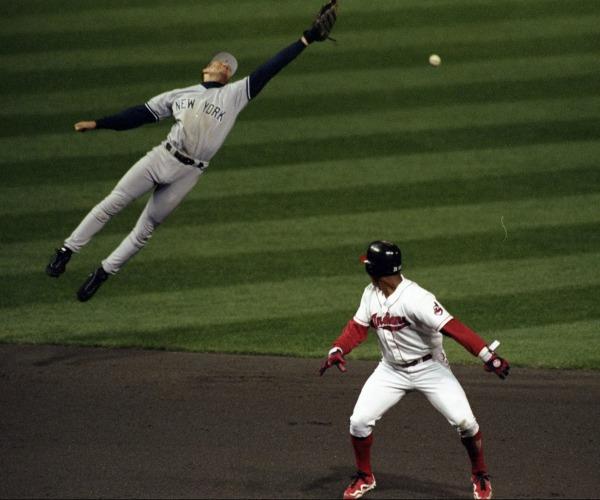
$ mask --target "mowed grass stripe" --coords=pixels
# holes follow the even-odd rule
[[[16,342],[25,336],[47,341],[50,334],[63,340],[79,341],[88,334],[107,334],[132,329],[124,328],[120,319],[124,316],[137,318],[134,332],[150,332],[158,328],[167,329],[189,327],[198,332],[202,327],[214,328],[218,325],[227,325],[231,331],[236,331],[236,324],[256,322],[277,327],[270,343],[256,344],[254,338],[249,341],[257,350],[281,347],[279,340],[294,335],[302,335],[307,322],[298,322],[290,332],[279,327],[279,320],[290,316],[310,318],[314,316],[343,313],[347,319],[355,312],[363,288],[368,281],[362,270],[349,276],[326,278],[311,277],[281,282],[231,286],[180,292],[176,290],[127,296],[114,295],[114,288],[119,286],[116,280],[106,284],[93,303],[81,304],[76,302],[69,283],[53,281],[46,277],[47,287],[53,287],[59,300],[51,304],[30,304],[3,310],[5,325],[0,338]],[[497,262],[474,265],[446,266],[407,271],[407,276],[435,292],[438,299],[453,313],[482,332],[567,321],[597,317],[596,299],[600,285],[585,268],[597,261],[599,254],[574,256]],[[538,317],[530,313],[544,303],[544,316]],[[164,345],[169,345],[169,336],[165,335]],[[112,294],[106,291],[109,285],[113,288]]]
[[[182,48],[186,48],[192,43],[202,42],[206,45],[214,44],[214,40],[222,40],[225,33],[234,38],[245,36],[247,40],[257,39],[255,45],[260,46],[259,39],[266,33],[273,35],[288,36],[292,33],[300,33],[309,25],[311,15],[303,8],[288,16],[289,9],[268,10],[268,17],[253,8],[247,10],[244,29],[240,31],[239,20],[231,19],[230,10],[222,11],[219,19],[209,20],[211,8],[204,8],[196,17],[189,8],[185,12],[187,18],[171,23],[149,9],[136,10],[129,19],[117,11],[106,11],[108,24],[103,25],[103,16],[91,15],[86,19],[70,21],[65,13],[54,22],[46,16],[28,30],[26,21],[3,26],[1,41],[2,53],[32,53],[48,50],[88,47],[93,48],[109,43],[115,46],[155,45],[156,40],[179,41]],[[336,33],[345,39],[351,37],[371,40],[375,38],[369,31],[376,25],[381,31],[403,28],[397,38],[415,39],[426,30],[434,40],[438,35],[443,40],[448,40],[447,32],[469,32],[492,33],[501,31],[510,35],[524,32],[539,32],[541,26],[559,23],[568,31],[578,22],[585,29],[587,19],[598,15],[600,8],[589,5],[582,12],[565,8],[553,12],[542,8],[535,17],[500,5],[504,15],[496,17],[490,16],[489,9],[476,15],[477,9],[468,8],[469,15],[458,17],[456,11],[452,8],[452,20],[442,20],[437,7],[434,14],[430,11],[419,9],[422,19],[411,23],[404,8],[397,14],[373,10],[361,11],[346,9],[336,29]],[[78,33],[78,45],[72,44],[74,30],[83,25],[92,28]],[[54,31],[44,31],[43,23],[52,24]],[[169,7],[169,12],[181,15],[182,11]]]
[[[490,337],[502,339],[502,352],[511,362],[513,366],[523,366],[544,368],[597,369],[600,361],[600,345],[597,341],[597,337],[600,326],[600,317],[586,321],[574,320],[549,324],[535,325],[526,325],[509,329],[500,329],[489,333]],[[470,358],[468,353],[462,352],[458,346],[452,345],[447,347],[447,351],[450,358],[462,363],[470,362],[477,363],[476,358]],[[540,339],[539,345],[532,351],[530,338]],[[555,351],[554,345],[561,345],[560,353]],[[568,342],[564,341],[568,336]]]
[[[146,250],[132,262],[137,265],[176,258],[189,260],[218,258],[235,260],[246,254],[259,254],[267,249],[277,249],[283,252],[290,251],[354,247],[362,252],[369,241],[384,238],[392,239],[404,245],[416,240],[456,238],[457,243],[481,233],[494,235],[493,241],[500,247],[512,245],[513,232],[579,224],[586,225],[600,222],[600,212],[596,208],[600,203],[600,193],[595,195],[547,198],[540,202],[529,199],[507,203],[503,202],[469,205],[393,210],[335,216],[305,217],[249,222],[204,224],[196,225],[194,220],[186,219],[182,224],[174,225],[169,222],[158,229]],[[0,277],[39,271],[45,266],[53,249],[68,235],[57,232],[50,239],[43,239],[36,237],[24,244],[20,242],[11,244],[3,243],[0,264]],[[112,251],[132,228],[123,222],[121,232],[101,232],[69,266],[77,272],[86,272]],[[582,234],[578,240],[573,242],[573,251],[586,245],[585,240],[590,236]],[[556,238],[562,237],[557,229]],[[118,224],[117,219],[110,224]]]
[[[327,186],[335,186],[341,189],[362,186],[379,186],[383,178],[392,183],[410,183],[436,180],[442,182],[446,179],[463,179],[468,182],[473,179],[519,174],[525,170],[529,173],[544,172],[548,174],[593,166],[600,155],[600,141],[559,143],[551,145],[469,151],[463,152],[381,156],[365,159],[322,162],[317,161],[292,165],[275,165],[250,169],[221,169],[217,166],[203,177],[197,187],[189,193],[185,200],[209,200],[235,195],[261,195],[265,193],[291,193],[311,191]],[[0,187],[0,215],[38,212],[40,206],[47,210],[70,208],[87,210],[109,191],[127,168],[127,163],[110,164],[110,168],[90,168],[88,160],[83,157],[76,168],[69,162],[62,166],[60,178],[55,170],[50,189],[40,189],[40,184],[48,187],[49,181],[37,168],[18,166],[17,186],[5,181],[5,187]],[[36,198],[36,206],[25,202]]]
[[[500,106],[514,120],[535,119],[539,117],[575,117],[598,116],[600,107],[598,91],[600,72],[566,77],[542,77],[531,80],[500,80],[493,82],[448,85],[441,87],[390,88],[380,92],[368,93],[363,89],[352,92],[339,88],[332,94],[324,93],[320,107],[311,106],[315,96],[298,94],[292,101],[280,96],[268,94],[251,103],[241,116],[240,122],[253,127],[245,133],[234,133],[233,137],[244,137],[245,142],[254,141],[256,136],[263,137],[268,133],[266,121],[275,122],[269,125],[287,133],[286,137],[295,137],[294,131],[300,126],[307,128],[303,121],[314,121],[308,133],[316,135],[324,129],[333,133],[341,127],[355,131],[389,127],[403,129],[429,123],[433,119],[438,127],[451,122],[453,114],[455,126],[469,123],[470,113],[475,115],[472,119],[475,124],[483,122],[482,115],[492,115],[490,120],[497,122],[503,115],[497,111]],[[108,105],[102,111],[83,110],[76,112],[56,112],[42,121],[37,113],[21,113],[4,116],[0,126],[0,137],[30,136],[33,129],[38,134],[72,133],[73,124],[81,119],[93,119],[114,113],[121,109]],[[402,103],[401,107],[390,110],[393,103]],[[251,131],[256,131],[250,137],[246,137]],[[460,109],[452,109],[459,106],[465,106]],[[173,122],[167,119],[164,124]],[[340,124],[341,116],[345,121]],[[285,121],[286,127],[280,126]],[[332,127],[334,121],[338,126]]]
[[[178,87],[194,84],[204,59],[200,59],[195,65],[187,61],[140,64],[130,65],[126,63],[119,67],[104,68],[102,72],[92,66],[72,69],[56,67],[43,70],[34,70],[6,74],[0,82],[0,91],[16,96],[38,91],[68,91],[87,86],[100,89],[139,81],[163,83],[166,78],[182,82]],[[573,35],[566,37],[558,37],[541,40],[534,44],[528,44],[524,42],[496,42],[472,44],[445,44],[445,56],[454,63],[493,59],[519,58],[526,54],[530,57],[600,52],[600,42],[594,42],[599,38],[586,35]],[[289,75],[311,73],[321,78],[321,68],[332,70],[349,68],[370,70],[373,66],[373,51],[377,50],[378,56],[389,70],[425,64],[429,46],[412,48],[394,47],[383,49],[368,46],[358,49],[333,53],[331,49],[311,52],[285,70]],[[245,68],[240,68],[244,73],[252,71],[270,56],[244,60]],[[274,48],[273,53],[282,47]]]
[[[595,165],[561,173],[557,172],[550,176],[542,172],[526,173],[465,181],[464,179],[448,180],[442,183],[436,180],[411,184],[402,182],[394,183],[383,180],[380,185],[360,186],[343,189],[337,187],[306,192],[233,195],[210,201],[196,200],[186,203],[179,213],[185,212],[184,216],[174,217],[169,221],[171,225],[181,224],[185,220],[195,220],[197,225],[234,222],[337,215],[377,211],[383,206],[398,210],[416,207],[426,208],[452,205],[465,205],[496,201],[512,202],[534,197],[541,203],[544,198],[551,199],[559,195],[566,196],[591,194],[600,192],[600,179]],[[54,234],[67,234],[88,210],[82,213],[81,209],[61,209],[49,210],[41,208],[36,212],[3,216],[3,241],[9,243],[28,240],[34,238],[47,238]],[[140,211],[127,210],[119,224],[112,224],[105,227],[105,232],[123,231],[122,223],[127,222],[131,225],[138,216]]]
[[[50,4],[45,0],[24,0],[14,4],[6,4],[3,8],[3,15],[12,21],[25,17],[30,13],[34,13],[40,17],[54,19],[50,16],[58,12],[70,15],[81,15],[94,17],[96,13],[105,14],[107,9],[113,11],[117,9],[125,9],[135,11],[134,9],[152,10],[157,9],[163,14],[164,0],[127,0],[127,7],[123,6],[123,0],[103,0],[101,11],[96,0],[79,0],[76,4],[71,0],[55,0]],[[224,10],[206,9],[205,18],[217,20],[221,17],[223,11],[231,11],[231,17],[239,11],[231,8],[232,0],[221,1],[205,0],[202,6],[219,6]],[[272,0],[236,0],[234,4],[251,4],[257,8],[266,9],[269,5],[272,11]],[[197,0],[177,0],[169,4],[174,6],[174,10],[188,12],[187,8],[191,6],[197,6]],[[285,0],[285,5],[300,5],[305,0]],[[414,4],[415,0],[407,0],[408,4]],[[207,17],[212,15],[217,17]]]
[[[314,82],[314,68],[310,68],[311,58],[324,56],[330,59],[365,47],[365,39],[376,38],[376,47],[380,50],[400,50],[395,58],[389,61],[395,65],[405,61],[406,66],[420,64],[420,68],[432,72],[426,63],[426,57],[434,45],[444,55],[444,65],[437,71],[449,72],[457,63],[479,67],[486,65],[492,68],[491,60],[496,64],[504,64],[508,58],[493,57],[474,61],[457,60],[454,48],[461,50],[467,46],[496,43],[502,43],[509,37],[513,43],[521,42],[524,47],[523,53],[511,55],[510,60],[529,58],[533,67],[541,60],[552,58],[578,58],[593,57],[595,44],[591,42],[583,51],[575,52],[567,51],[563,54],[536,54],[535,59],[529,54],[528,46],[545,45],[546,40],[565,37],[596,37],[600,32],[600,15],[587,18],[572,18],[564,17],[543,26],[543,31],[532,30],[529,24],[522,24],[520,29],[518,20],[504,26],[488,26],[477,31],[466,31],[461,27],[446,30],[443,36],[436,30],[434,34],[430,29],[403,31],[399,33],[397,29],[384,30],[380,29],[364,32],[362,37],[344,37],[344,43],[332,47],[327,45],[309,49],[298,60],[300,65],[308,70],[307,78]],[[38,53],[0,55],[0,69],[7,74],[19,74],[56,69],[58,60],[61,68],[71,71],[93,67],[99,72],[130,66],[163,66],[166,58],[173,64],[187,64],[190,70],[200,69],[212,52],[205,42],[195,42],[186,46],[184,51],[177,39],[162,40],[150,46],[119,46],[118,54],[105,45],[86,49],[76,47],[68,50],[48,50]],[[255,66],[273,56],[275,52],[290,44],[292,39],[288,36],[261,36],[254,45],[246,37],[226,39],[220,42],[236,55],[239,65],[238,77],[253,70]],[[365,75],[362,69],[356,72],[364,76],[371,76],[371,86],[379,83],[372,73]],[[386,66],[370,68],[373,72],[390,69]],[[331,68],[320,68],[319,74],[327,75]],[[406,55],[419,54],[420,58],[407,60]],[[418,68],[402,67],[403,74]],[[349,71],[353,68],[335,68],[336,72]],[[559,68],[547,67],[546,71],[555,71]],[[169,75],[165,74],[165,81],[170,82]]]
[[[170,290],[190,290],[202,288],[221,287],[225,281],[232,286],[301,278],[306,276],[321,277],[351,275],[361,268],[357,257],[363,252],[367,241],[333,247],[302,249],[290,247],[248,252],[240,251],[227,257],[194,255],[189,252],[181,254],[176,251],[183,242],[175,240],[171,245],[172,251],[169,256],[154,251],[128,265],[119,281],[122,286],[111,287],[112,297]],[[482,262],[489,264],[496,261],[575,255],[598,252],[600,248],[600,222],[519,229],[511,229],[510,238],[502,239],[496,230],[465,235],[455,234],[433,238],[400,241],[407,269],[426,269],[432,266],[455,265]],[[26,272],[22,269],[13,269],[11,274],[1,276],[6,290],[12,291],[0,299],[0,307],[22,306],[31,302],[31,291],[19,285],[23,283],[41,283],[35,303],[56,302],[55,286],[44,286],[45,277],[42,273],[43,261],[30,263],[34,269]],[[69,283],[76,277],[82,279],[90,266],[89,258],[75,256],[69,266]]]
[[[497,102],[492,99],[486,102],[447,103],[438,105],[423,102],[421,108],[403,107],[368,107],[358,112],[351,99],[340,101],[340,105],[325,116],[297,112],[290,117],[273,115],[283,101],[271,100],[248,107],[248,112],[242,116],[215,160],[220,160],[224,152],[235,152],[234,148],[270,148],[270,142],[277,150],[301,137],[303,142],[313,141],[311,157],[318,161],[319,142],[333,147],[346,136],[351,135],[355,144],[358,136],[372,137],[377,134],[390,138],[393,134],[396,140],[388,141],[388,148],[404,138],[427,141],[429,137],[460,133],[460,128],[467,128],[471,137],[470,146],[491,147],[495,145],[480,145],[474,140],[487,133],[485,127],[492,126],[506,127],[508,135],[515,126],[534,128],[540,122],[575,120],[576,125],[580,120],[597,119],[600,113],[600,96],[577,98],[532,99],[514,102]],[[38,134],[33,144],[29,137],[19,136],[0,137],[0,146],[8,146],[3,161],[23,160],[23,149],[27,148],[29,159],[64,156],[66,151],[72,156],[88,156],[98,153],[106,155],[137,151],[141,153],[164,140],[174,121],[168,120],[133,130],[121,132],[106,130],[84,135],[73,133],[72,120],[64,123],[50,125],[53,131],[59,129],[61,133]],[[237,149],[241,157],[248,157],[248,151]],[[574,139],[565,133],[564,139]],[[4,129],[11,135],[11,129]],[[330,144],[330,138],[336,141]]]
[[[314,75],[283,72],[270,82],[266,90],[260,94],[260,102],[279,101],[285,98],[286,102],[279,106],[283,108],[291,101],[303,96],[318,96],[335,102],[346,101],[355,93],[363,97],[380,92],[414,92],[417,87],[424,94],[436,96],[448,86],[472,88],[477,85],[495,85],[497,80],[518,83],[536,81],[543,77],[547,79],[590,76],[598,59],[598,54],[576,54],[571,55],[536,57],[523,57],[500,60],[479,61],[475,63],[449,63],[435,70],[422,65],[397,71],[391,71],[387,68],[374,68],[368,72],[351,68],[331,71],[325,67],[321,73],[322,82],[335,82],[335,88],[314,86]],[[110,91],[87,87],[69,91],[45,91],[42,101],[38,92],[14,95],[6,93],[0,116],[26,115],[34,112],[38,115],[80,115],[88,113],[92,116],[109,113],[135,103],[144,101],[166,89],[178,88],[200,76],[194,63],[185,79],[173,79],[168,75],[159,83],[148,83],[144,80],[132,81],[125,84],[111,86]],[[246,116],[252,105],[241,115]],[[402,105],[412,106],[410,101]],[[106,53],[106,57],[112,55],[111,51]]]
[[[429,27],[417,30],[407,29],[398,32],[398,28],[369,30],[362,33],[360,37],[349,32],[345,37],[342,31],[343,44],[322,46],[309,49],[301,59],[317,57],[332,59],[354,53],[363,54],[366,48],[374,45],[383,53],[399,50],[394,57],[387,57],[386,61],[395,65],[402,64],[406,65],[415,60],[413,55],[419,54],[421,63],[433,45],[443,49],[444,61],[448,63],[464,59],[468,54],[465,48],[470,47],[478,54],[490,54],[490,46],[494,44],[513,48],[510,52],[511,57],[521,57],[534,54],[547,57],[558,49],[557,40],[566,40],[562,53],[573,53],[572,45],[584,36],[589,41],[579,53],[589,52],[598,46],[593,40],[599,32],[600,7],[596,16],[540,19],[534,24],[517,19],[505,24],[478,24],[475,31],[472,26],[457,26],[434,31]],[[202,63],[212,52],[212,46],[205,41],[187,42],[184,47],[178,38],[157,38],[151,45],[137,46],[119,45],[119,53],[108,50],[104,44],[83,48],[79,45],[72,45],[67,49],[54,50],[47,48],[43,52],[23,54],[17,53],[0,54],[0,68],[9,73],[45,71],[56,68],[56,62],[60,60],[61,68],[69,71],[87,69],[91,66],[99,70],[119,66],[164,66],[166,58],[172,63],[187,64],[192,67]],[[254,38],[244,36],[240,38],[219,38],[217,43],[225,46],[238,57],[241,72],[249,71],[276,52],[291,43],[294,35],[278,36],[263,34]],[[492,53],[493,60],[505,57],[503,52]],[[523,49],[521,53],[511,53],[520,43]],[[540,46],[546,47],[550,52],[538,53]]]
[[[232,133],[230,142],[218,152],[218,164],[221,168],[245,166],[288,165],[317,159],[317,161],[368,158],[375,155],[386,155],[461,151],[502,147],[513,147],[569,141],[597,140],[600,135],[600,122],[596,116],[596,110],[592,109],[586,117],[578,119],[560,118],[553,116],[559,110],[554,110],[544,119],[545,110],[540,111],[536,120],[529,121],[526,116],[513,118],[505,115],[482,115],[483,124],[455,125],[460,119],[458,115],[453,123],[450,116],[439,116],[443,123],[439,125],[420,121],[416,113],[411,123],[390,124],[389,130],[365,131],[365,126],[356,121],[357,130],[338,128],[328,129],[327,137],[300,136],[283,139],[275,137],[265,141],[262,134],[253,133],[251,144],[246,143],[243,127]],[[159,126],[120,133],[100,131],[93,135],[73,134],[51,134],[38,136],[34,143],[29,137],[0,138],[0,146],[5,152],[3,164],[23,160],[24,151],[30,160],[46,160],[47,170],[53,173],[55,164],[66,156],[87,156],[91,153],[108,152],[119,154],[131,154],[146,151],[163,141],[168,128]],[[108,156],[104,163],[112,160]],[[303,124],[301,119],[295,125]]]
[[[524,170],[531,172],[546,170],[550,171],[584,167],[593,164],[600,153],[600,141],[575,141],[528,145],[517,147],[502,147],[450,152],[438,152],[389,155],[373,155],[366,158],[343,159],[320,161],[317,157],[305,163],[273,164],[247,169],[243,160],[236,164],[222,165],[219,157],[189,196],[195,198],[219,197],[225,194],[240,194],[249,192],[282,191],[312,189],[326,185],[324,181],[343,186],[362,184],[361,177],[366,185],[377,183],[380,175],[393,179],[400,177],[409,181],[417,181],[456,176],[463,178],[467,175],[477,177],[489,175],[518,173]],[[23,161],[5,164],[3,168],[3,186],[0,191],[6,199],[17,198],[23,212],[30,210],[32,206],[22,203],[29,188],[36,190],[36,185],[52,186],[39,193],[47,208],[78,206],[78,193],[83,193],[82,203],[89,203],[87,185],[93,189],[93,198],[109,190],[138,158],[138,154],[118,155],[114,154],[103,156],[57,157],[50,161]],[[70,185],[70,195],[58,201],[58,194],[67,193]],[[7,200],[6,213],[13,212]],[[81,191],[71,186],[81,184]],[[363,175],[368,168],[369,176]],[[18,200],[19,193],[24,197]],[[204,189],[207,184],[211,190]],[[57,197],[53,196],[56,189]]]
[[[236,3],[236,9],[229,8],[228,2],[204,1],[200,7],[196,2],[179,0],[165,6],[149,1],[139,5],[129,1],[127,6],[109,1],[103,3],[102,8],[76,7],[68,1],[64,10],[55,8],[59,3],[55,0],[50,16],[41,5],[23,0],[11,9],[7,7],[2,10],[7,22],[0,24],[7,34],[30,33],[32,29],[38,32],[77,31],[77,27],[85,23],[92,31],[115,27],[122,28],[145,23],[146,19],[158,19],[161,25],[186,26],[206,29],[218,24],[226,28],[230,22],[239,29],[239,23],[256,22],[272,22],[267,32],[278,31],[276,21],[287,24],[310,19],[312,13],[307,10],[307,2],[299,0],[280,2],[280,8],[274,8],[271,0],[255,0]],[[363,28],[372,19],[375,26],[382,18],[387,22],[382,26],[390,26],[395,19],[401,19],[404,26],[410,28],[417,26],[444,26],[458,22],[478,24],[482,20],[499,22],[514,18],[538,20],[542,18],[567,14],[585,16],[598,12],[597,4],[592,0],[571,0],[567,9],[564,3],[556,0],[529,0],[525,2],[515,0],[499,2],[485,1],[444,1],[426,2],[404,1],[400,4],[392,0],[380,0],[382,10],[375,10],[355,1],[345,2],[340,13],[341,17],[352,31]]]
[[[141,328],[92,331],[70,336],[64,343],[106,346],[135,347],[142,345],[147,348],[212,352],[287,355],[321,358],[352,313],[345,311],[332,311],[329,313],[241,322],[222,325],[200,326],[192,325],[167,327]],[[528,325],[521,327],[480,332],[489,341],[495,338],[502,340],[501,352],[510,362],[513,369],[520,366],[571,369],[597,369],[600,354],[595,340],[599,324],[597,319],[586,321],[576,321],[538,325]],[[481,365],[480,361],[447,337],[443,344],[451,364],[464,364]],[[380,355],[375,340],[375,334],[370,332],[368,340],[350,354],[347,359],[378,359]],[[55,339],[46,332],[35,334],[34,341],[41,343],[55,343]],[[270,332],[276,323],[281,342],[273,344]],[[540,339],[540,345],[532,352],[528,336]],[[562,344],[560,353],[550,346],[557,344]],[[569,337],[569,342],[563,342],[568,332],[577,332]],[[19,337],[9,337],[5,341],[18,342]],[[319,365],[319,361],[315,361],[315,372]]]

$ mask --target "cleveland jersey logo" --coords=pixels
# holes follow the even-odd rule
[[[392,316],[387,312],[384,317],[379,317],[375,314],[372,315],[370,323],[373,328],[379,328],[391,331],[392,332],[396,332],[408,326],[410,326],[410,322],[404,317],[400,316],[401,317]]]
[[[433,309],[434,313],[439,316],[440,315],[443,313],[443,308],[436,302],[434,302]]]

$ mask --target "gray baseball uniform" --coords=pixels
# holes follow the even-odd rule
[[[110,255],[102,261],[102,267],[107,273],[114,274],[145,245],[155,229],[176,208],[195,185],[213,157],[221,147],[240,113],[252,98],[256,97],[269,80],[304,50],[305,44],[299,40],[284,49],[248,76],[238,81],[224,85],[216,82],[207,82],[181,89],[172,90],[153,97],[143,105],[127,109],[119,114],[97,120],[97,128],[124,130],[172,117],[176,120],[166,139],[140,159],[121,179],[110,194],[91,210],[64,243],[64,247],[78,253],[106,223],[132,201],[153,189],[153,193],[132,231]]]

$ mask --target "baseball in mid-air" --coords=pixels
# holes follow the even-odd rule
[[[441,59],[439,55],[435,54],[431,54],[429,57],[429,64],[435,67],[439,66],[441,63]]]

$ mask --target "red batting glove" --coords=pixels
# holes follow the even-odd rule
[[[335,351],[331,350],[327,358],[322,364],[319,371],[321,377],[325,372],[328,369],[335,365],[342,372],[346,372],[347,370],[345,367],[346,362],[340,349],[336,349]]]
[[[484,365],[484,369],[489,372],[493,372],[502,379],[504,379],[509,375],[510,367],[508,361],[500,357],[493,353],[492,356]]]

